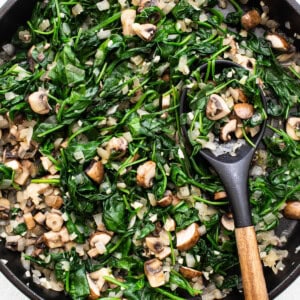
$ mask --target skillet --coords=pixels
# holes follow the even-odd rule
[[[270,270],[265,270],[265,275],[270,298],[271,299],[275,297],[283,291],[292,282],[300,275],[300,250],[297,254],[295,250],[300,244],[300,222],[289,220],[282,218],[275,232],[279,235],[284,231],[288,241],[283,248],[289,251],[289,255],[284,261],[286,267],[276,275]],[[4,241],[0,241],[0,258],[6,260],[7,263],[0,262],[0,271],[19,289],[27,296],[31,299],[61,299],[59,300],[69,299],[69,297],[53,291],[44,289],[32,282],[31,278],[26,278],[20,263],[18,254],[9,250],[4,247]],[[29,18],[33,7],[36,1],[34,0],[9,0],[0,10],[0,44],[10,39],[10,38],[17,28]],[[281,29],[291,36],[296,32],[300,30],[300,5],[294,0],[264,0],[265,4],[269,5],[270,11],[270,17],[278,21],[281,25]],[[242,295],[237,292],[225,298],[228,300],[235,300],[242,299]],[[258,6],[260,1],[251,1],[252,6]],[[296,46],[300,51],[300,39],[295,41]],[[286,27],[287,21],[289,24],[289,31]]]

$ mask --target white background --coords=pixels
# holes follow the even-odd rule
[[[16,300],[24,300],[29,299],[21,293],[4,277],[2,273],[0,273],[0,282],[1,300],[11,299]],[[299,278],[282,293],[274,300],[296,300],[300,299],[300,278]],[[0,7],[7,1],[5,0],[0,0]],[[300,0],[296,0],[296,1],[300,3]]]

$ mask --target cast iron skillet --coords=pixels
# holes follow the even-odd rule
[[[284,233],[288,240],[283,249],[289,250],[289,256],[284,260],[285,268],[276,275],[269,269],[265,269],[265,275],[270,298],[274,298],[290,285],[300,274],[300,250],[297,254],[295,250],[300,244],[300,222],[289,220],[282,218],[276,230],[277,235]],[[0,260],[0,271],[20,290],[31,299],[38,300],[50,300],[55,299],[66,300],[71,299],[63,294],[45,289],[40,286],[33,283],[31,278],[26,278],[24,269],[21,265],[18,253],[7,250],[4,246],[4,241],[0,241],[0,259],[7,260],[6,265]],[[29,19],[33,7],[36,0],[9,0],[0,10],[0,44],[9,40],[13,33],[16,31],[17,27]],[[282,30],[291,35],[295,32],[300,31],[300,7],[295,0],[263,0],[270,8],[270,16],[278,21],[282,26]],[[226,300],[236,300],[243,299],[242,295],[236,291],[226,298]],[[259,0],[254,1],[250,0],[253,6],[259,7]],[[300,51],[300,39],[294,43]],[[288,21],[291,29],[287,30],[284,25]]]

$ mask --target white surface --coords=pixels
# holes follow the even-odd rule
[[[13,299],[14,300],[24,300],[29,299],[25,296],[17,289],[6,279],[2,273],[0,273],[0,280],[1,300]],[[281,294],[275,299],[277,300],[296,300],[300,299],[300,278],[299,278],[291,285]],[[0,0],[0,7],[7,1],[5,0]],[[296,0],[296,1],[300,3],[300,0]]]

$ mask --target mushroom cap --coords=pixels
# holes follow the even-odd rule
[[[289,136],[294,140],[299,141],[300,139],[300,117],[289,117],[286,123],[286,131]]]
[[[231,138],[230,133],[235,131],[237,127],[237,121],[236,119],[232,119],[221,128],[220,135],[220,139],[225,142],[226,142],[232,139]]]
[[[28,100],[28,102],[31,108],[35,113],[40,114],[48,114],[51,108],[48,103],[48,97],[46,92],[44,91],[38,91],[29,95]]]
[[[159,259],[155,258],[150,260],[149,260],[144,263],[144,271],[151,286],[152,287],[158,287],[164,285],[166,281],[165,278],[162,267],[162,263]]]
[[[237,116],[241,119],[248,119],[252,117],[254,113],[254,108],[252,104],[246,103],[238,103],[234,105],[234,111]]]
[[[241,18],[241,23],[242,27],[246,30],[249,30],[254,28],[258,25],[259,25],[261,21],[261,17],[259,13],[256,9],[254,9],[245,13]]]
[[[193,247],[198,241],[200,237],[199,226],[197,223],[193,223],[186,228],[176,233],[176,238],[177,242],[176,246],[178,250],[183,251],[187,250]]]
[[[296,201],[297,200],[293,201],[289,201],[287,202],[285,207],[283,211],[285,217],[291,219],[300,220],[300,201]]]
[[[216,94],[215,94],[210,95],[210,96],[206,106],[206,115],[208,119],[213,120],[218,120],[223,118],[229,114],[230,112],[230,110],[225,101],[222,97]]]

